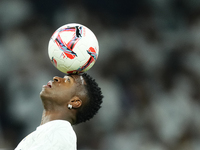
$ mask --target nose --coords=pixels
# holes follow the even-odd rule
[[[60,82],[61,80],[61,78],[57,76],[53,77],[53,80],[56,82]]]

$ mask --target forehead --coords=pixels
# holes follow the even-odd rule
[[[67,77],[71,77],[75,82],[81,84],[81,85],[85,85],[85,81],[83,77],[80,75],[67,75]]]
[[[80,97],[81,95],[82,99],[83,99],[87,98],[85,97],[87,92],[87,90],[86,90],[84,85],[86,85],[86,83],[83,77],[84,76],[78,75],[69,75],[66,77],[70,77],[74,85],[75,83],[76,87],[76,93],[77,91]]]

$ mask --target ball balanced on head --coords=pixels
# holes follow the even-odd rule
[[[98,41],[96,37],[92,31],[90,29],[83,25],[75,23],[70,23],[72,24],[67,24],[62,26],[55,31],[50,39],[48,47],[48,51],[49,57],[54,66],[59,70],[64,73],[71,74],[75,74],[87,71],[88,70],[93,66],[97,59],[99,52],[99,48]]]

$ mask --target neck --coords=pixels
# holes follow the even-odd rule
[[[41,125],[54,120],[64,120],[68,121],[72,124],[74,124],[75,119],[73,119],[75,118],[71,116],[73,116],[72,113],[68,113],[64,111],[60,111],[56,112],[54,111],[50,111],[44,110],[42,115],[41,124]],[[65,115],[68,114],[70,115]]]
[[[68,121],[73,125],[75,123],[76,119],[76,111],[72,109],[73,110],[67,109],[69,108],[65,105],[63,105],[61,106],[54,103],[51,102],[53,101],[46,100],[42,100],[44,108],[41,121],[41,125],[54,120],[64,120]]]

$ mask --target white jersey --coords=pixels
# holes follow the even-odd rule
[[[15,149],[16,150],[76,150],[77,140],[76,135],[71,125],[68,121],[60,120],[54,120],[37,127],[37,129],[22,140]]]

